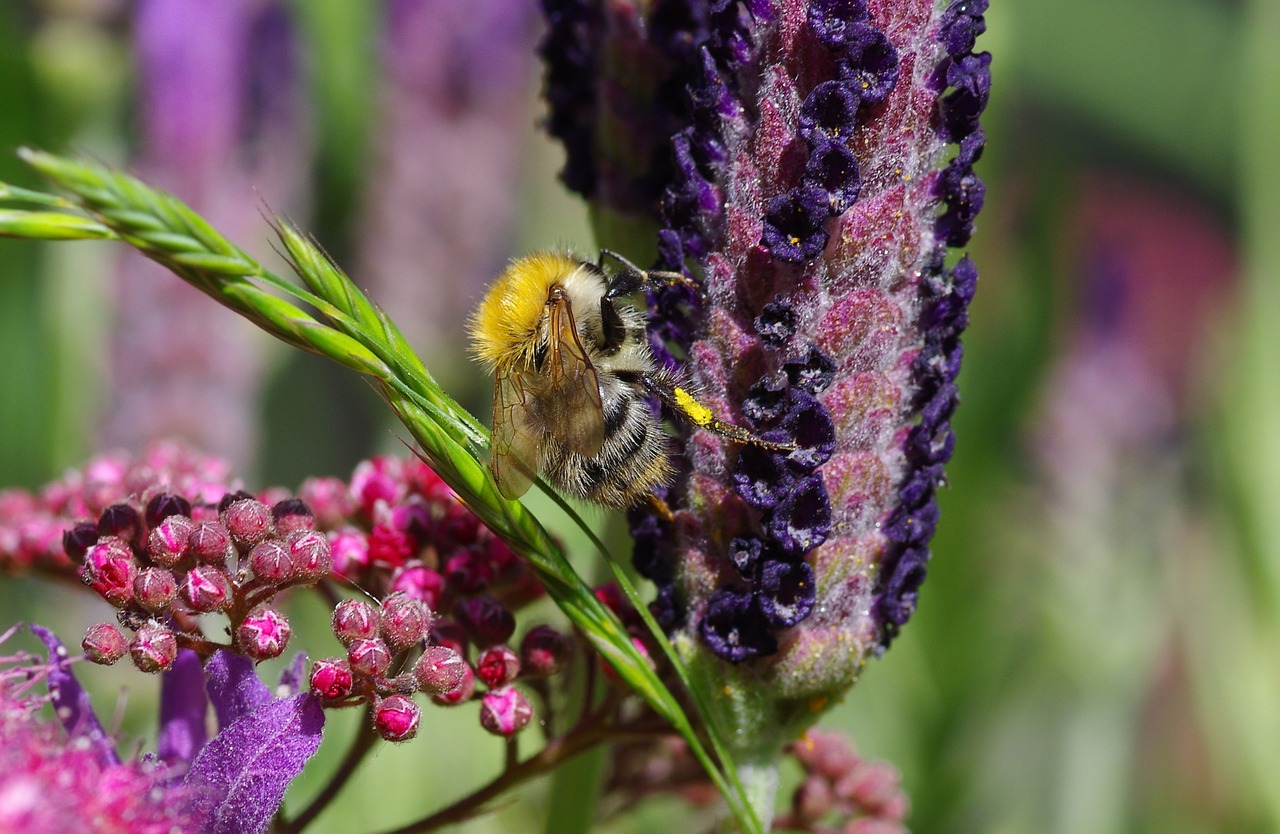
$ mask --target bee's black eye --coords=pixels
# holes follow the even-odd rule
[[[620,347],[626,336],[626,327],[614,304],[605,296],[601,301],[601,318],[603,342],[600,346],[601,350],[607,353],[614,352]]]

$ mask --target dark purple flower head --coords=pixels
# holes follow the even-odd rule
[[[758,609],[753,593],[721,589],[713,594],[701,619],[700,636],[716,655],[732,662],[739,662],[772,654],[777,651],[777,641],[764,614]]]
[[[810,615],[815,599],[814,578],[812,568],[802,560],[769,560],[759,567],[760,577],[757,600],[761,611],[772,627],[781,628],[797,625]]]
[[[655,607],[711,653],[733,663],[751,662],[779,698],[805,699],[838,691],[850,683],[863,660],[883,648],[915,607],[937,515],[936,492],[955,441],[949,423],[957,401],[954,383],[977,272],[966,258],[949,267],[945,247],[966,243],[985,195],[973,168],[985,143],[978,120],[989,96],[989,56],[971,51],[984,26],[984,0],[960,0],[943,11],[930,1],[758,0],[715,3],[705,17],[664,9],[659,32],[647,44],[638,6],[626,5],[628,67],[644,66],[662,79],[684,79],[684,109],[665,100],[651,128],[667,127],[670,167],[647,216],[662,223],[656,241],[660,264],[699,276],[706,286],[704,305],[678,305],[659,292],[651,302],[651,340],[661,361],[680,364],[725,416],[797,449],[786,454],[694,432],[677,443],[686,455],[682,476],[665,496],[676,523],[660,524],[633,512],[637,567],[659,584]],[[593,197],[608,210],[637,212],[637,206],[597,191]],[[594,85],[596,107],[618,106],[608,83]],[[612,136],[619,122],[596,118],[593,136]],[[597,55],[618,55],[620,41],[605,40]],[[625,4],[605,3],[606,15]]]
[[[856,158],[846,144],[821,136],[815,142],[804,171],[804,182],[827,193],[830,215],[840,215],[857,199],[860,188],[860,173]]]
[[[846,141],[854,130],[862,90],[850,81],[831,80],[822,82],[811,90],[801,107],[798,119],[798,131],[805,140],[811,143],[822,141]]]
[[[796,334],[796,322],[794,309],[784,302],[774,301],[764,305],[760,314],[755,320],[755,329],[765,344],[774,347],[783,345]]]
[[[761,244],[772,256],[780,260],[798,264],[808,263],[818,257],[826,247],[829,236],[824,225],[829,215],[830,201],[826,192],[812,185],[802,185],[770,200],[765,211]]]
[[[839,71],[841,78],[854,85],[859,92],[860,100],[863,105],[873,105],[882,103],[892,90],[898,77],[899,67],[897,52],[884,31],[869,25],[853,27],[848,36],[845,56],[840,60]]]
[[[846,44],[848,37],[848,32],[857,24],[867,20],[868,15],[866,0],[812,0],[808,7],[807,22],[816,37],[830,49],[838,49]]]

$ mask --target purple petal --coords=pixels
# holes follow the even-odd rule
[[[296,694],[309,690],[308,680],[309,664],[308,655],[304,652],[298,652],[291,663],[282,671],[280,679],[280,686],[290,694]]]
[[[243,656],[224,650],[219,650],[209,661],[205,669],[207,692],[216,712],[219,729],[225,729],[242,717],[272,700],[271,692],[257,676],[253,662]]]
[[[205,834],[258,834],[266,829],[282,802],[286,789],[321,744],[324,714],[318,700],[309,693],[268,703],[241,717],[207,744],[197,757],[184,783],[197,794],[192,806],[204,822],[201,831]]]
[[[101,763],[106,766],[118,765],[120,760],[113,743],[92,708],[88,695],[71,672],[66,648],[59,638],[49,630],[33,624],[30,630],[47,646],[50,667],[47,683],[56,714],[71,739],[87,741],[96,753]]]
[[[206,718],[208,710],[208,700],[205,693],[205,673],[199,658],[194,652],[185,649],[180,651],[173,666],[161,676],[160,729],[157,752],[159,758],[171,765],[188,764],[193,760],[207,741]]]

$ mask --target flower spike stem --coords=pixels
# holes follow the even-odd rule
[[[370,376],[420,448],[418,452],[479,518],[533,567],[546,591],[626,683],[678,731],[726,799],[742,831],[754,834],[763,830],[735,777],[729,760],[721,754],[718,766],[680,703],[640,651],[617,616],[598,600],[538,521],[520,503],[503,499],[483,458],[488,446],[488,431],[435,383],[395,326],[310,240],[281,220],[276,232],[305,288],[280,278],[261,266],[176,198],[115,170],[24,148],[18,153],[24,161],[72,195],[70,200],[0,185],[0,199],[59,209],[5,210],[0,216],[0,236],[47,240],[120,239],[282,341]],[[551,748],[515,767],[491,787],[494,795],[522,774],[538,771],[588,745]],[[722,739],[715,739],[716,724],[701,716],[716,751],[727,749]],[[301,304],[317,310],[312,316]]]

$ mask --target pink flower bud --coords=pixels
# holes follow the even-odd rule
[[[879,818],[864,817],[849,821],[842,830],[840,834],[908,834],[908,830],[902,825],[893,821]]]
[[[458,619],[478,645],[485,646],[506,642],[515,631],[515,618],[511,611],[493,597],[485,595],[463,601],[457,606],[456,613]]]
[[[830,782],[819,774],[809,774],[796,789],[792,801],[793,814],[802,827],[810,828],[835,806],[835,799]]]
[[[284,615],[274,609],[264,608],[253,612],[245,618],[236,632],[237,645],[243,654],[254,660],[263,660],[277,657],[284,651],[291,637],[292,629]]]
[[[414,598],[422,601],[433,611],[439,610],[441,601],[444,595],[445,581],[441,574],[427,567],[419,561],[413,560],[395,571],[388,589],[392,592],[403,592]]]
[[[120,629],[111,623],[100,623],[89,627],[83,639],[82,644],[87,657],[91,662],[102,665],[112,665],[125,655],[128,650],[128,645]]]
[[[274,534],[274,525],[271,510],[267,505],[255,499],[246,498],[232,502],[221,512],[221,521],[228,531],[234,544],[243,552]]]
[[[384,676],[390,667],[392,656],[385,642],[380,639],[359,639],[354,641],[348,646],[347,657],[352,672],[356,674],[375,678]]]
[[[347,527],[329,534],[333,571],[339,575],[349,578],[358,577],[368,565],[370,561],[367,535],[356,528]]]
[[[341,479],[332,477],[309,478],[303,482],[298,491],[299,496],[313,512],[316,525],[323,529],[331,529],[341,524],[354,512],[355,504],[347,490],[347,486]]]
[[[316,531],[298,531],[287,536],[286,542],[296,574],[304,581],[318,581],[330,573],[333,566],[332,552],[327,538],[324,534]]]
[[[347,599],[337,604],[331,619],[331,624],[334,634],[343,645],[349,645],[354,641],[372,639],[378,636],[380,624],[379,610],[366,601],[355,599]]]
[[[369,534],[369,553],[371,562],[396,567],[402,566],[414,553],[416,549],[412,538],[408,533],[389,524],[384,523],[375,525]]]
[[[448,647],[432,645],[426,648],[414,667],[413,673],[420,689],[427,694],[439,695],[455,691],[464,684],[470,670],[465,660],[459,653]]]
[[[393,695],[377,701],[373,711],[374,728],[381,738],[394,742],[407,741],[416,735],[421,719],[421,710],[411,698],[401,695]]]
[[[484,650],[477,659],[475,668],[477,676],[491,689],[495,689],[513,681],[520,673],[520,660],[516,653],[506,645],[497,645]]]
[[[169,670],[176,658],[178,649],[175,633],[164,627],[156,624],[147,624],[138,629],[129,646],[130,655],[136,667],[147,674]]]
[[[433,700],[437,703],[444,706],[452,706],[464,703],[470,699],[474,691],[475,681],[474,673],[469,665],[464,662],[455,667],[460,669],[461,675],[461,681],[453,688],[433,695]]]
[[[313,664],[310,676],[310,687],[312,692],[322,698],[333,700],[344,698],[350,695],[353,689],[353,677],[347,660],[336,658],[326,658],[317,661]]]
[[[229,577],[224,571],[211,565],[200,565],[187,572],[181,591],[183,597],[194,610],[205,613],[222,610],[229,605],[232,599],[233,588]]]
[[[190,517],[191,512],[191,504],[185,497],[168,492],[161,491],[156,493],[146,502],[145,519],[148,526],[153,529],[169,517],[177,515]]]
[[[119,538],[110,537],[102,539],[87,551],[81,571],[81,579],[92,589],[113,605],[123,607],[133,600],[135,578],[138,570],[131,548]]]
[[[295,568],[291,555],[285,546],[278,539],[268,539],[255,545],[249,553],[248,564],[254,575],[259,581],[271,585],[283,585],[294,577]]]
[[[815,728],[810,730],[800,739],[790,745],[789,750],[805,769],[816,772],[834,782],[848,774],[863,761],[846,737],[837,732]]]
[[[496,735],[507,737],[514,735],[528,724],[532,716],[532,706],[526,697],[516,687],[505,687],[488,692],[482,699],[480,721],[485,730]]]
[[[174,514],[164,518],[150,531],[147,542],[147,551],[154,562],[165,567],[176,567],[190,550],[190,536],[196,524],[188,516]]]
[[[853,803],[866,813],[887,816],[884,812],[899,806],[905,813],[905,797],[902,793],[899,774],[892,766],[878,762],[865,761],[835,784],[835,793],[841,799]]]
[[[539,625],[530,630],[522,640],[520,649],[521,661],[525,674],[537,677],[545,677],[553,675],[561,669],[568,658],[570,647],[568,639],[558,631],[546,625]]]
[[[350,492],[366,515],[372,515],[375,508],[380,502],[390,505],[398,503],[403,499],[406,489],[402,480],[400,463],[397,459],[389,457],[377,457],[360,462],[353,473],[350,483]]]
[[[108,507],[101,513],[98,523],[98,529],[99,535],[104,537],[113,536],[131,544],[139,543],[143,526],[142,518],[138,511],[128,504],[118,503]]]
[[[229,533],[222,523],[213,521],[205,521],[195,524],[188,538],[190,548],[196,559],[203,564],[221,566],[225,566],[234,553],[234,547]]]
[[[394,651],[400,651],[420,641],[427,635],[431,623],[432,613],[423,602],[402,592],[392,594],[385,598],[381,604],[380,617],[382,635],[390,645]]]
[[[134,581],[134,594],[137,601],[142,607],[150,611],[157,612],[165,608],[176,598],[178,590],[177,580],[172,572],[164,568],[153,567],[141,570]]]
[[[465,629],[456,621],[448,619],[437,619],[430,629],[428,641],[433,645],[447,647],[464,656],[467,654],[469,643]]]
[[[304,501],[298,498],[290,498],[278,502],[271,509],[272,516],[277,536],[287,536],[293,532],[316,530],[316,521],[310,509]]]

